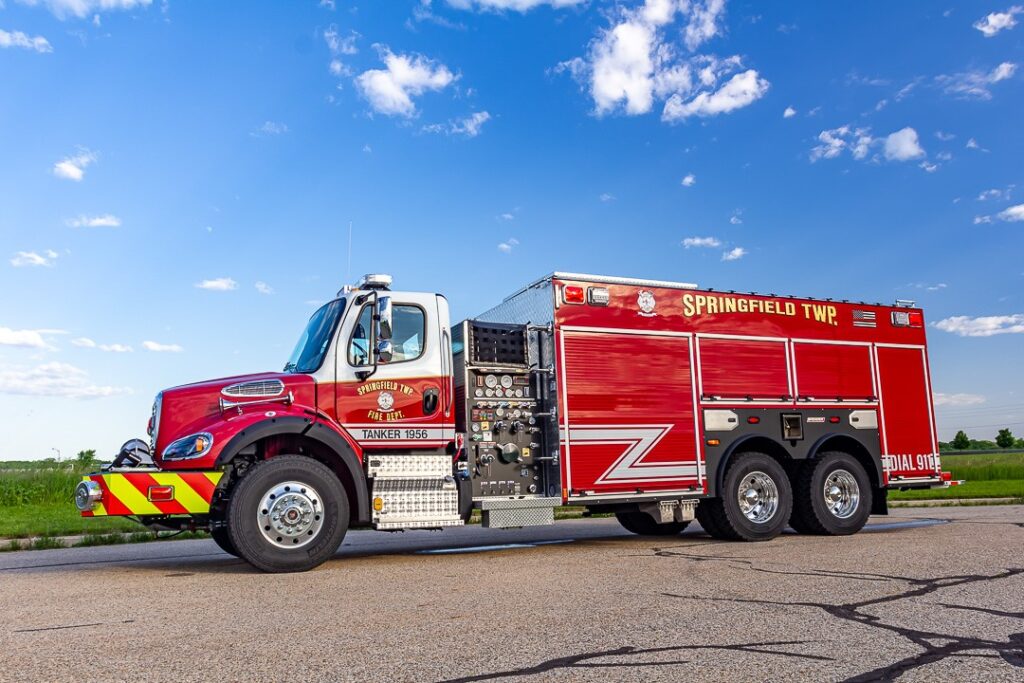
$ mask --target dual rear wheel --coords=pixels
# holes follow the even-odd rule
[[[799,533],[826,535],[847,535],[859,531],[866,523],[872,507],[872,486],[864,468],[855,457],[843,452],[832,451],[800,464],[792,476],[775,459],[764,453],[748,452],[734,459],[725,473],[720,497],[701,500],[695,514],[702,528],[712,537],[725,540],[762,541],[777,537],[788,524]],[[686,528],[686,523],[659,524],[641,511],[617,512],[616,517],[625,529],[639,535],[674,535]]]
[[[847,535],[859,531],[866,523],[872,507],[872,486],[864,468],[857,459],[847,453],[835,451],[823,453],[814,459],[800,463],[792,479],[776,460],[764,453],[746,453],[731,463],[725,474],[721,498],[703,500],[697,507],[697,518],[703,528],[712,536],[719,539],[755,541],[768,540],[780,534],[787,524],[800,533],[826,535]]]

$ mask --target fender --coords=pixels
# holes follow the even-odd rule
[[[736,451],[745,444],[754,440],[771,442],[775,451],[792,456],[784,447],[773,439],[762,434],[754,433],[744,435],[731,442],[721,454],[716,457],[706,457],[705,465],[710,476],[713,471],[713,477],[709,476],[709,484],[713,484],[713,488],[708,491],[709,495],[715,496],[721,488],[723,483],[726,466]],[[711,455],[705,451],[706,456]]]
[[[817,457],[819,452],[827,441],[838,439],[839,440],[849,440],[859,445],[874,465],[875,481],[879,487],[884,480],[880,452],[880,447],[875,451],[858,436],[842,433],[831,433],[823,436],[816,440],[811,446],[806,457],[810,459]],[[877,431],[872,433],[877,436]]]
[[[323,421],[315,421],[308,417],[284,416],[263,420],[247,427],[231,438],[217,457],[215,465],[221,467],[231,461],[240,451],[258,441],[270,436],[284,434],[298,434],[314,440],[322,444],[338,455],[354,483],[355,499],[351,507],[354,518],[361,523],[369,520],[369,497],[366,480],[361,465],[362,450],[348,434]]]

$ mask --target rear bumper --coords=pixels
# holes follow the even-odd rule
[[[85,475],[76,489],[75,501],[83,517],[130,516],[204,515],[209,513],[212,499],[223,474],[219,471],[181,471],[173,472],[150,469],[134,468],[130,471],[105,472]]]

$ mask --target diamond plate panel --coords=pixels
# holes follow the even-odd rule
[[[486,322],[544,325],[551,324],[554,319],[554,297],[550,278],[532,285],[512,295],[496,306],[485,312],[474,318]]]
[[[482,526],[486,528],[514,528],[531,526],[550,525],[554,522],[553,507],[534,507],[532,508],[522,508],[483,510],[482,515]]]
[[[428,478],[435,477],[439,479],[452,475],[452,461],[450,456],[444,454],[436,455],[372,455],[367,458],[367,476],[371,478],[383,479],[402,478]]]

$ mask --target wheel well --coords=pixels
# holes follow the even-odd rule
[[[733,444],[720,460],[715,471],[714,488],[713,494],[717,495],[721,488],[724,480],[725,472],[731,462],[749,452],[758,452],[766,454],[778,462],[792,478],[792,473],[796,462],[781,444],[769,438],[761,436],[753,436]]]
[[[337,476],[343,487],[350,502],[349,506],[352,524],[368,522],[368,506],[365,482],[356,480],[350,462],[327,443],[300,433],[282,433],[269,435],[255,441],[238,452],[231,461],[236,467],[244,461],[243,470],[255,462],[269,459],[277,455],[299,455],[309,457],[325,465]],[[350,453],[352,461],[355,455]]]
[[[820,443],[816,445],[809,459],[816,458],[825,453],[829,452],[840,451],[853,457],[861,464],[869,478],[873,487],[877,489],[881,487],[879,466],[877,461],[863,444],[850,437],[842,435],[836,435],[827,438]]]

